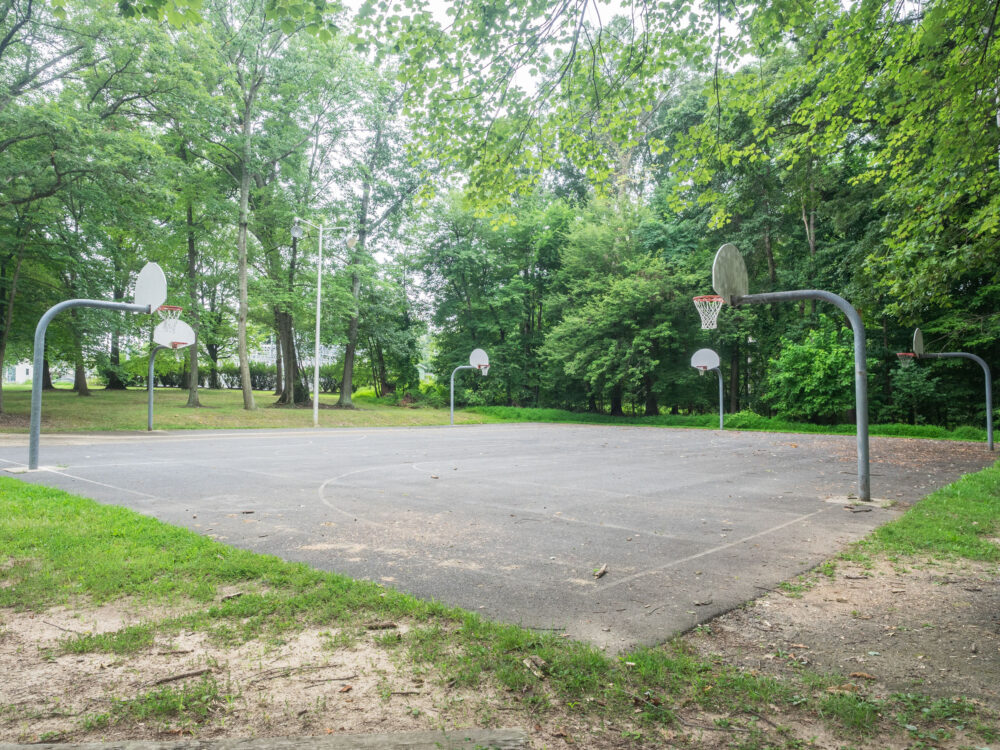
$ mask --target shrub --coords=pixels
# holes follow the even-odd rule
[[[342,365],[334,364],[329,364],[325,365],[321,365],[319,372],[319,386],[322,393],[335,393],[340,387],[340,381],[338,376],[342,370]]]
[[[765,396],[783,418],[834,421],[846,411],[854,407],[854,386],[853,347],[850,343],[850,330],[838,329],[829,318],[821,315],[819,327],[809,331],[804,342],[799,343],[783,338],[781,352],[777,358],[769,360],[769,370]]]

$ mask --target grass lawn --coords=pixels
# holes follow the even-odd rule
[[[255,392],[256,410],[244,411],[241,391],[203,389],[199,391],[202,408],[187,409],[187,392],[173,388],[157,388],[154,395],[154,429],[172,430],[191,429],[291,428],[312,426],[312,407],[289,408],[274,406],[275,398],[272,392]],[[146,430],[147,398],[146,390],[109,391],[96,387],[89,397],[80,397],[66,388],[43,394],[43,432]],[[455,424],[536,422],[541,423],[566,423],[707,429],[718,429],[718,414],[611,417],[607,415],[552,409],[492,406],[459,408],[455,413]],[[337,395],[321,394],[319,418],[321,427],[360,427],[437,425],[449,423],[448,409],[425,406],[397,406],[384,399],[376,399],[369,389],[355,393],[353,409],[336,409]],[[725,416],[726,430],[850,435],[855,433],[855,425],[820,425],[763,417],[747,411]],[[869,433],[875,436],[956,440],[986,442],[985,428],[964,426],[953,429],[930,425],[872,424]],[[0,430],[7,432],[27,432],[30,407],[30,386],[4,386],[4,414],[0,414]]]
[[[56,490],[0,477],[0,619],[15,612],[44,613],[54,607],[86,608],[117,601],[174,607],[170,614],[102,633],[67,633],[48,657],[94,654],[131,658],[184,634],[201,633],[226,647],[239,648],[250,642],[283,642],[305,627],[323,627],[331,633],[331,648],[340,655],[355,647],[372,622],[408,623],[405,630],[390,630],[370,641],[412,676],[415,684],[432,681],[443,690],[465,689],[495,697],[496,710],[514,713],[479,717],[483,724],[545,721],[553,716],[591,732],[592,747],[624,747],[675,740],[686,747],[791,748],[818,747],[791,726],[819,727],[835,736],[840,747],[902,747],[916,726],[924,737],[963,737],[964,747],[981,747],[997,739],[994,710],[960,697],[941,702],[909,693],[876,699],[857,693],[829,692],[847,678],[801,671],[796,679],[778,678],[698,656],[680,639],[614,657],[564,637],[486,621],[475,614],[414,598],[375,583],[363,582],[231,547],[122,508],[106,506]],[[994,466],[940,490],[848,552],[847,556],[885,554],[999,560],[1000,550],[991,540],[1000,525],[1000,467]],[[203,680],[155,688],[139,694],[111,699],[110,708],[75,718],[80,733],[141,723],[151,710],[163,720],[181,719],[193,732],[224,715],[238,688]],[[29,721],[14,705],[0,705],[0,731],[7,716]]]
[[[188,392],[173,388],[157,388],[154,393],[154,429],[174,430],[191,429],[291,428],[313,426],[311,407],[289,408],[273,406],[276,399],[272,392],[254,392],[256,410],[248,411],[243,408],[242,393],[236,390],[199,390],[201,409],[186,408]],[[45,392],[42,399],[43,432],[71,432],[145,430],[147,426],[147,392],[142,389],[111,391],[95,388],[89,397],[80,397],[72,391],[61,389]],[[412,408],[387,405],[361,391],[355,395],[353,409],[336,409],[337,395],[322,394],[320,398],[319,422],[321,427],[416,426],[448,424],[448,409]],[[30,386],[4,386],[4,415],[0,415],[0,429],[6,432],[27,432],[30,409]],[[479,414],[456,411],[455,423],[479,423],[497,420]]]
[[[718,429],[718,414],[682,415],[662,414],[654,417],[636,416],[611,417],[605,414],[582,413],[556,409],[489,406],[468,408],[464,413],[477,413],[490,421],[607,424],[621,424],[656,427]],[[855,435],[856,424],[821,425],[760,416],[749,411],[724,415],[724,429],[773,432]],[[870,424],[869,431],[871,436],[936,439],[986,442],[986,429],[981,427],[963,426],[952,429],[930,425],[888,424]]]

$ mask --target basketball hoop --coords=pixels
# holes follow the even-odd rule
[[[169,305],[162,305],[157,308],[157,312],[162,318],[161,322],[157,325],[153,335],[154,341],[161,346],[166,346],[174,350],[191,345],[194,341],[194,332],[188,325],[179,319],[184,307]]]
[[[701,328],[704,330],[716,329],[718,316],[719,312],[724,301],[723,297],[718,295],[694,296],[693,301],[698,312],[701,318]]]
[[[182,307],[170,305],[160,305],[157,309],[158,312],[164,320],[177,320],[184,308]]]
[[[487,376],[490,366],[489,364],[481,364],[477,367],[482,376]]]
[[[915,362],[917,355],[912,352],[899,352],[895,355],[898,357],[900,365],[905,368],[910,367]]]

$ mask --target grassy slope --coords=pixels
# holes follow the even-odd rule
[[[611,658],[588,645],[485,620],[474,614],[417,599],[368,582],[360,582],[270,557],[242,551],[122,508],[105,506],[55,490],[0,477],[0,607],[42,611],[51,605],[132,597],[142,600],[173,600],[195,605],[191,614],[178,619],[147,623],[107,635],[71,637],[62,646],[66,652],[100,651],[125,653],[149,646],[158,633],[169,634],[182,629],[200,629],[234,644],[314,623],[351,628],[369,620],[405,618],[415,624],[402,640],[385,646],[402,650],[414,666],[430,663],[456,684],[505,688],[544,712],[555,698],[573,710],[609,720],[635,722],[636,726],[674,724],[674,707],[684,705],[748,720],[775,705],[808,721],[819,716],[862,735],[877,725],[878,717],[906,711],[914,696],[900,696],[877,704],[856,696],[830,696],[822,691],[830,683],[817,676],[811,695],[776,680],[696,659],[677,641]],[[938,491],[856,548],[856,553],[925,554],[998,560],[1000,550],[986,538],[997,533],[1000,517],[1000,467],[994,466]],[[544,659],[546,674],[541,680],[522,665],[530,655]],[[218,604],[217,593],[223,585],[248,593]],[[937,720],[932,711],[919,720],[932,727]]]
[[[509,407],[471,407],[464,411],[488,417],[491,421],[605,424],[712,429],[718,429],[718,414],[690,415],[662,415],[654,417],[612,417],[604,414],[582,413],[556,409]],[[854,435],[855,424],[821,425],[764,417],[748,412],[725,415],[725,429],[777,432]],[[884,424],[870,426],[870,435],[894,437],[940,439],[986,442],[986,432],[984,428],[965,426],[952,430],[942,427],[928,425]]]
[[[157,388],[154,394],[154,428],[167,430],[196,429],[285,428],[312,427],[312,407],[290,409],[272,406],[276,399],[271,392],[255,392],[256,410],[249,412],[243,409],[242,392],[233,390],[200,390],[201,409],[187,409],[187,391]],[[113,391],[95,389],[90,397],[80,397],[71,391],[60,389],[43,395],[43,431],[58,432],[145,430],[147,425],[147,392],[143,390]],[[321,427],[447,425],[449,418],[447,409],[403,408],[386,405],[362,394],[355,396],[355,409],[334,409],[338,396],[323,394],[320,400],[319,418]],[[4,387],[4,414],[0,419],[0,429],[6,432],[27,432],[31,389]],[[455,423],[494,421],[480,415],[458,412]]]

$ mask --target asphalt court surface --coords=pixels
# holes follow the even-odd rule
[[[136,510],[231,544],[361,578],[476,611],[492,619],[563,633],[615,650],[659,642],[754,597],[814,565],[898,514],[899,507],[850,507],[848,497],[857,487],[854,437],[605,426],[515,424],[409,428],[225,431],[41,436],[41,471],[13,476]],[[994,460],[981,444],[873,438],[872,491],[874,498],[909,503]],[[17,469],[27,463],[26,435],[0,437],[0,468]],[[606,565],[607,573],[598,579],[593,573]]]

